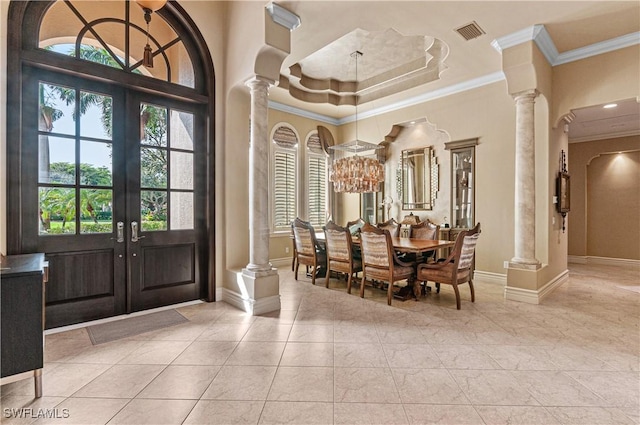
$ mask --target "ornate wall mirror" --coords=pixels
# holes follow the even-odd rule
[[[431,147],[403,150],[401,158],[402,206],[402,210],[432,210],[438,188],[438,166],[435,159],[434,149]]]

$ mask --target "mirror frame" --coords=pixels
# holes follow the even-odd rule
[[[402,201],[402,210],[432,210],[434,205],[438,189],[438,166],[435,156],[435,151],[432,146],[422,148],[406,149],[401,152],[401,163],[399,175],[400,179],[399,191]],[[410,156],[421,156],[424,160],[422,181],[410,181],[408,173],[408,164]],[[417,184],[415,183],[422,183],[422,188],[417,188],[422,194],[423,202],[409,202],[405,193]]]

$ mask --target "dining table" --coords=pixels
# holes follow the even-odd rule
[[[391,240],[394,250],[399,253],[413,253],[420,254],[429,251],[445,248],[449,248],[455,246],[455,241],[422,239],[395,236],[391,236]],[[416,278],[407,283],[413,287],[413,295],[417,300],[421,293],[420,282]],[[320,231],[315,234],[319,245],[326,245],[324,232]],[[351,242],[356,246],[360,246],[360,238],[354,235]],[[397,297],[398,298],[407,300],[405,296]]]

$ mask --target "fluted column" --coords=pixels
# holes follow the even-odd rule
[[[268,99],[268,91],[271,81],[257,76],[246,83],[250,89],[251,99],[251,107],[249,169],[249,230],[250,239],[249,252],[249,263],[245,268],[252,272],[269,271],[273,268],[269,261],[269,207],[268,190],[269,174]]]
[[[539,93],[535,90],[528,90],[514,95],[516,106],[516,148],[515,171],[515,254],[510,263],[510,267],[530,269],[536,269],[540,267],[540,263],[535,257],[535,159],[534,108],[535,98]]]

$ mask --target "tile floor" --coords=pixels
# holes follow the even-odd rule
[[[447,287],[418,301],[394,301],[392,308],[386,305],[386,293],[377,289],[366,290],[365,299],[346,294],[344,281],[332,280],[330,289],[312,285],[307,277],[295,282],[291,271],[281,268],[282,309],[279,313],[253,318],[224,303],[198,304],[178,309],[189,323],[93,347],[84,328],[46,336],[44,398],[33,400],[32,379],[2,386],[2,424],[492,424],[640,424],[640,294],[632,287],[640,284],[639,267],[570,265],[570,279],[539,305],[503,301],[503,287],[489,284],[476,284],[477,303],[471,304],[467,287],[462,289],[462,310],[456,310],[452,291]],[[13,418],[10,409],[31,408],[30,418]],[[67,418],[33,418],[39,411]]]

